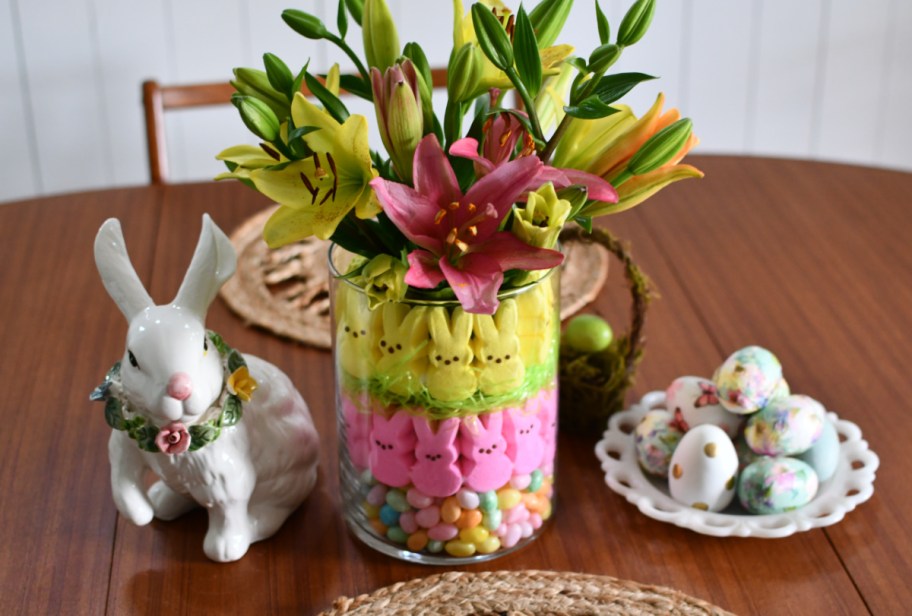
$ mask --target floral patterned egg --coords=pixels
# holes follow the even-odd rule
[[[720,511],[729,505],[735,493],[738,458],[732,441],[722,429],[713,425],[705,424],[691,429],[685,433],[672,457],[668,477],[670,495],[677,501],[698,509],[710,511]]]
[[[662,410],[653,410],[644,415],[634,432],[635,447],[639,463],[643,469],[651,474],[666,477],[672,456],[684,433],[674,425],[672,414]]]
[[[771,395],[771,399],[783,398],[791,395],[790,387],[787,382],[785,378],[782,378],[779,382]]]
[[[772,400],[759,412],[750,417],[744,431],[745,440],[752,450],[757,453],[770,456],[791,456],[805,452],[816,442],[822,433],[825,421],[825,411],[822,405],[812,398],[802,395],[793,395]]]
[[[758,346],[749,346],[737,351],[727,358],[717,370],[713,379],[718,390],[720,402],[728,411],[742,415],[756,412],[768,403],[783,377],[781,363],[770,351]]]
[[[751,513],[758,514],[768,514],[794,510],[808,504],[817,493],[819,482],[816,472],[806,463],[796,459],[787,457],[764,457],[751,464],[742,472],[738,484],[738,498],[743,507]]]
[[[685,432],[694,427],[705,424],[710,424],[720,427],[730,438],[734,438],[738,434],[743,423],[743,418],[728,411],[719,403],[718,393],[715,386],[711,380],[693,376],[683,376],[674,380],[666,391],[666,407],[674,416],[679,428]]]
[[[839,458],[839,437],[834,425],[831,421],[825,421],[821,435],[809,450],[795,457],[810,465],[816,472],[820,481],[826,481],[832,477],[836,470]]]

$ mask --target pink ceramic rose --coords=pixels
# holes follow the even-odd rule
[[[191,437],[185,426],[180,422],[173,422],[161,428],[155,439],[155,442],[160,451],[170,455],[183,453],[187,451],[190,445]]]

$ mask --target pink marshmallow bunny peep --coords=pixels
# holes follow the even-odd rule
[[[513,462],[515,472],[521,474],[530,473],[538,468],[542,462],[545,446],[542,431],[542,422],[538,412],[538,397],[528,399],[523,408],[510,408],[504,411],[504,434],[507,444],[507,455]]]
[[[513,464],[507,456],[507,443],[502,433],[504,412],[497,412],[482,416],[464,418],[460,430],[461,437],[460,446],[463,457],[462,466],[466,484],[474,491],[484,492],[501,488],[509,481],[513,470]]]
[[[459,455],[456,439],[460,428],[460,419],[454,418],[439,421],[435,432],[430,421],[422,417],[414,417],[413,422],[418,440],[416,448],[416,462],[411,471],[411,479],[414,486],[424,494],[433,497],[446,497],[457,493],[462,484],[462,474],[457,462]]]
[[[368,468],[370,451],[369,445],[371,416],[366,407],[369,403],[367,395],[360,395],[355,401],[346,394],[342,394],[342,405],[347,448],[350,459],[355,468],[360,471]]]
[[[410,482],[410,472],[414,462],[414,447],[416,439],[411,417],[405,410],[398,410],[388,420],[381,414],[373,414],[370,433],[370,469],[374,477],[380,482],[393,487],[404,487]]]

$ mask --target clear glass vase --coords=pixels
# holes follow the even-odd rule
[[[354,534],[371,547],[396,558],[429,564],[458,564],[491,559],[519,548],[536,538],[553,514],[555,498],[554,474],[557,431],[557,372],[559,333],[559,270],[529,273],[529,284],[500,294],[500,306],[493,316],[465,313],[457,301],[405,301],[381,303],[372,309],[365,290],[344,277],[353,256],[336,245],[330,251],[336,399],[340,448],[340,476],[343,514]]]

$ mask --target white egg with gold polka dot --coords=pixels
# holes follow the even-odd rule
[[[672,498],[681,503],[704,511],[721,511],[730,504],[734,496],[737,482],[738,458],[733,442],[721,428],[710,424],[705,424],[693,428],[686,433],[679,443],[672,457],[668,475],[669,488]]]

